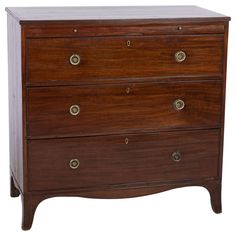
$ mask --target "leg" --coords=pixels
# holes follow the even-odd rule
[[[215,213],[220,213],[222,212],[221,197],[221,182],[218,181],[216,182],[217,181],[213,182],[207,186],[208,192],[209,190],[211,200],[211,204],[212,208]]]
[[[10,178],[10,196],[13,197],[18,197],[20,194],[19,190],[16,188],[12,175]]]
[[[35,212],[37,207],[41,200],[40,200],[38,196],[32,195],[26,194],[28,195],[22,195],[22,229],[24,230],[28,230],[30,229],[32,225]]]

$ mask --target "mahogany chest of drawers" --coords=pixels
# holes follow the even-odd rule
[[[221,213],[221,189],[225,96],[228,25],[230,18],[201,8],[190,6],[179,7],[133,7],[51,8],[7,8],[8,16],[9,80],[10,126],[10,157],[11,197],[22,196],[23,212],[22,228],[26,230],[31,227],[36,206],[46,198],[57,196],[77,196],[95,198],[122,198],[146,195],[184,186],[203,186],[209,190],[213,210],[217,213]]]

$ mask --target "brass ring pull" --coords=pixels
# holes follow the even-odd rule
[[[178,99],[174,101],[173,105],[175,109],[175,110],[179,111],[183,109],[184,109],[185,105],[185,102],[183,100],[179,99]]]
[[[77,169],[79,167],[80,163],[78,159],[71,159],[69,163],[70,168],[73,169]]]
[[[71,55],[69,60],[71,65],[74,65],[75,66],[79,64],[80,62],[80,56],[78,54],[75,54]]]
[[[80,112],[80,107],[77,105],[72,105],[69,110],[70,114],[74,116],[78,115]]]
[[[175,58],[176,62],[180,63],[184,61],[185,61],[186,57],[186,53],[183,51],[177,51],[175,54]]]
[[[171,156],[172,160],[176,162],[179,162],[181,159],[181,153],[177,151],[175,152],[173,152]]]

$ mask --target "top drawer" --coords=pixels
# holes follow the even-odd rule
[[[122,78],[129,78],[130,79],[146,77],[173,76],[222,76],[222,67],[223,47],[224,39],[222,35],[216,35],[208,36],[204,35],[198,36],[195,35],[187,36],[174,35],[176,36],[142,36],[108,37],[92,37],[70,38],[52,38],[28,39],[27,65],[28,69],[28,84],[33,85],[62,84],[86,84],[102,82]]]
[[[70,23],[68,22],[59,23],[35,24],[30,24],[24,25],[24,33],[27,38],[40,37],[78,37],[90,36],[94,37],[99,36],[108,36],[139,35],[170,35],[203,34],[224,34],[225,30],[224,22],[217,23],[213,22],[193,22],[189,23],[183,22],[178,22],[175,20],[171,24],[170,20],[166,23],[158,23],[154,20],[150,20],[120,21],[111,21],[107,20],[105,21],[95,21],[91,22],[82,21]]]

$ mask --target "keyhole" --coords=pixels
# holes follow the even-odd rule
[[[130,92],[130,88],[128,86],[126,89],[126,93],[129,94]]]
[[[129,140],[128,138],[125,138],[125,144],[128,144]]]

